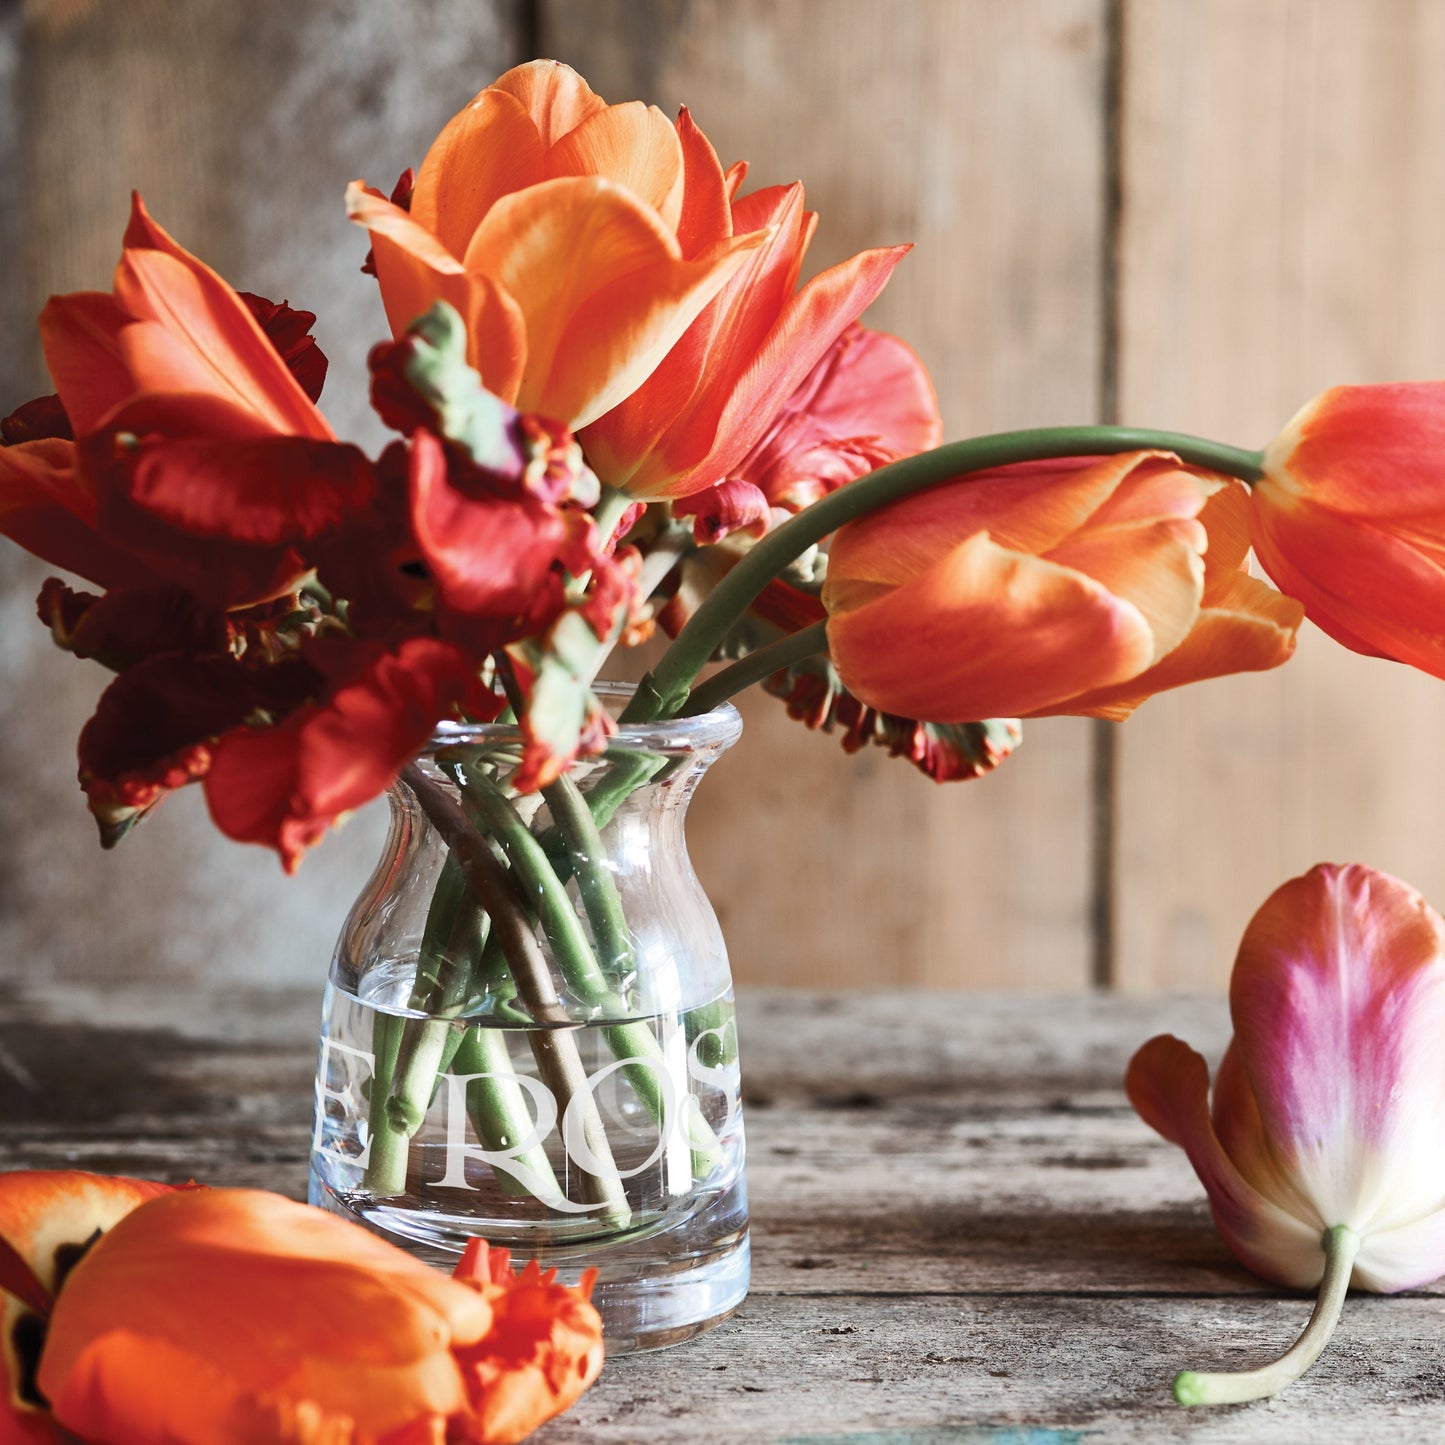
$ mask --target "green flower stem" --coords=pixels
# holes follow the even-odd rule
[[[558,878],[542,846],[496,783],[475,769],[463,769],[462,807],[474,825],[496,839],[510,862],[520,890],[536,910],[545,936],[570,987],[583,1002],[616,1013],[625,1007],[599,965],[590,942],[563,884]]]
[[[508,1076],[515,1073],[504,1030],[478,1025],[456,1030],[457,1046],[454,1062],[461,1075],[486,1075],[471,1080],[467,1092],[468,1113],[480,1140],[491,1152],[507,1152],[532,1178],[531,1187],[503,1169],[493,1171],[498,1187],[510,1197],[535,1197],[548,1204],[563,1198],[552,1164],[540,1144],[519,1153],[515,1145],[533,1131],[533,1123],[528,1103],[520,1086]]]
[[[694,679],[750,604],[793,560],[845,524],[903,498],[974,471],[1022,462],[1140,450],[1163,450],[1175,453],[1184,461],[1253,482],[1262,477],[1262,454],[1179,433],[1132,428],[1083,426],[1046,428],[991,435],[955,442],[891,464],[825,496],[761,539],[709,594],[638,689],[620,722],[642,722],[675,715],[685,702]]]
[[[405,1020],[397,1015],[378,1012],[374,1020],[372,1038],[374,1062],[368,1102],[368,1145],[367,1166],[361,1187],[378,1197],[391,1197],[404,1192],[409,1138],[391,1125],[386,1107]]]
[[[446,1053],[450,1026],[430,1016],[458,1012],[469,990],[472,965],[485,920],[472,899],[470,908],[465,873],[449,858],[438,878],[426,920],[409,1007],[429,1017],[388,1016],[384,1051],[379,1038],[374,1047],[378,1071],[374,1078],[370,1124],[373,1143],[363,1187],[381,1198],[404,1191],[407,1144],[423,1121]],[[386,1060],[385,1082],[380,1081],[383,1053]]]
[[[1321,1243],[1327,1259],[1314,1310],[1301,1336],[1287,1352],[1268,1365],[1249,1371],[1210,1373],[1183,1371],[1173,1380],[1173,1393],[1179,1404],[1187,1406],[1241,1403],[1272,1396],[1299,1378],[1316,1362],[1336,1328],[1346,1295],[1354,1263],[1361,1246],[1361,1238],[1347,1226],[1337,1225],[1326,1231]]]
[[[568,895],[541,843],[527,828],[496,784],[478,773],[467,772],[462,806],[475,806],[475,820],[502,844],[524,893],[535,900],[542,927],[569,987],[581,1000],[606,1016],[626,1013],[626,1004],[602,969]],[[569,841],[568,850],[574,869],[581,854],[592,852],[586,866],[593,885],[590,891],[578,877],[586,910],[609,955],[621,947],[631,957],[630,937],[612,876],[600,863],[601,843],[592,815],[579,794],[559,822],[565,839],[569,820],[586,831],[591,844],[581,838]],[[660,1075],[665,1067],[661,1045],[645,1022],[633,1021],[608,1025],[602,1033],[611,1053],[624,1064],[623,1073],[655,1122],[665,1127],[667,1098]],[[694,1170],[705,1178],[720,1157],[715,1133],[694,1109],[685,1110]],[[610,887],[612,898],[604,902],[601,894]]]
[[[595,940],[606,961],[603,966],[617,979],[635,968],[635,952],[615,878],[607,866],[600,831],[586,799],[571,778],[565,775],[542,791],[567,847],[568,860],[575,875]],[[646,1022],[635,1021],[607,1026],[602,1033],[613,1056],[623,1062],[623,1074],[659,1128],[668,1128],[667,1099],[660,1074],[665,1066],[663,1049]],[[706,1179],[721,1157],[716,1135],[699,1112],[678,1102],[684,1113],[694,1176]]]
[[[558,997],[526,911],[513,890],[513,880],[456,801],[412,763],[400,775],[461,866],[490,918],[520,995],[536,1025],[527,1035],[540,1073],[563,1113],[577,1095],[588,1100],[583,1113],[583,1139],[603,1168],[601,1176],[578,1170],[583,1202],[603,1206],[603,1218],[616,1229],[626,1228],[632,1213],[617,1173],[597,1110],[587,1094],[588,1080],[570,1030],[571,1022]]]
[[[753,651],[720,671],[693,689],[680,712],[679,716],[697,716],[713,709],[748,687],[802,660],[828,651],[826,620],[821,620],[794,633],[788,634]]]
[[[411,1138],[421,1126],[432,1099],[450,1036],[455,1032],[452,1021],[462,1013],[470,993],[473,968],[486,927],[486,919],[479,903],[466,888],[465,874],[459,865],[452,867],[450,859],[433,897],[433,911],[448,889],[447,870],[459,880],[461,896],[451,909],[450,932],[445,944],[439,947],[424,936],[418,984],[425,968],[433,971],[420,1004],[414,991],[413,1006],[424,1010],[427,1017],[406,1019],[387,1106],[387,1115],[391,1125]]]

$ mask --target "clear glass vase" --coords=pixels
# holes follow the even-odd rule
[[[310,1185],[311,1202],[358,1221],[439,1264],[477,1235],[574,1280],[591,1268],[610,1352],[668,1345],[710,1327],[737,1307],[747,1291],[749,1261],[738,1057],[730,973],[720,927],[686,855],[685,808],[704,771],[741,733],[741,720],[729,704],[701,717],[620,728],[603,755],[585,760],[540,793],[518,794],[511,785],[522,755],[514,727],[448,724],[391,792],[392,824],[383,859],[346,920],[332,965],[323,1009]]]

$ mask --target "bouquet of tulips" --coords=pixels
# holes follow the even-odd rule
[[[494,965],[523,979],[527,937],[574,928],[573,878],[592,933],[578,954],[610,937],[626,950],[627,922],[604,869],[586,872],[590,838],[620,802],[617,788],[581,795],[570,776],[622,724],[701,713],[758,681],[806,723],[908,759],[939,780],[976,777],[1005,759],[1025,718],[1063,713],[1120,720],[1158,690],[1287,661],[1304,614],[1348,647],[1445,673],[1437,604],[1445,545],[1445,385],[1340,388],[1310,403],[1263,452],[1163,431],[1070,425],[941,444],[939,410],[924,366],[902,341],[858,324],[908,247],[871,249],[798,284],[814,223],[799,184],[744,192],[745,164],[726,166],[685,109],[674,122],[639,102],[608,106],[567,66],[539,61],[510,71],[458,113],[388,196],[358,181],[345,192],[393,333],[370,352],[372,404],[399,437],[374,458],[335,436],[317,407],[327,363],[310,334],[313,314],[231,287],[135,204],[112,290],[52,297],[39,322],[55,390],[0,422],[0,532],[90,586],[47,580],[38,607],[59,646],[115,672],[79,742],[80,781],[108,846],[178,787],[198,781],[222,833],[276,849],[289,871],[335,821],[405,777],[451,851],[433,906],[443,940],[465,892],[515,913]],[[441,722],[514,722],[520,746],[507,768],[453,769],[462,807],[411,763]],[[609,655],[662,629],[673,640],[617,717],[598,698]],[[439,1067],[433,1054],[385,1119],[403,1138]],[[523,837],[538,792],[564,835],[549,852]],[[607,1037],[624,1064],[655,1047],[626,1025]],[[1250,573],[1251,549],[1280,590]]]

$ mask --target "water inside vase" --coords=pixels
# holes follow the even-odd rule
[[[407,1009],[415,964],[401,961],[371,967],[355,993],[334,979],[327,987],[319,1056],[311,1176],[311,1202],[359,1221],[437,1263],[450,1262],[476,1234],[575,1279],[586,1266],[599,1269],[596,1294],[613,1352],[670,1343],[714,1323],[741,1300],[747,1281],[747,1218],[737,1042],[731,993],[676,1013],[591,1020],[548,1029],[505,1017],[426,1018]],[[385,1111],[410,1059],[423,1059],[416,1131],[406,1138]]]

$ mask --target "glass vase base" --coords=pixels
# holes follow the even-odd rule
[[[383,1200],[334,1192],[313,1168],[308,1202],[359,1224],[425,1262],[450,1272],[469,1239],[480,1233],[492,1245],[510,1249],[516,1269],[534,1257],[543,1269],[557,1268],[560,1279],[574,1285],[588,1268],[598,1271],[591,1299],[603,1319],[605,1347],[609,1356],[668,1347],[710,1330],[738,1309],[747,1294],[750,1276],[750,1254],[745,1187],[740,1181],[679,1225],[548,1244],[534,1234],[517,1238],[506,1231],[488,1231],[463,1217],[396,1207]]]

